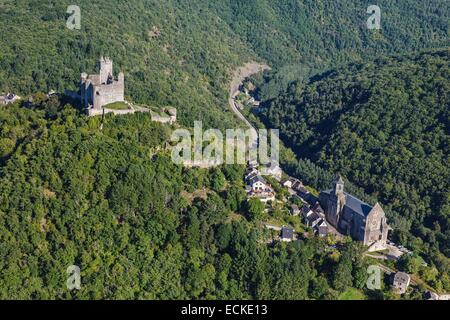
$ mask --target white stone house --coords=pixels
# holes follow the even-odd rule
[[[253,171],[247,175],[247,188],[246,188],[249,197],[253,197],[257,198],[264,203],[270,201],[275,201],[275,194],[272,188],[265,180],[257,171]]]
[[[406,291],[410,283],[411,278],[410,277],[407,273],[401,272],[397,272],[394,276],[392,286],[395,292],[399,294],[403,294],[407,292]]]
[[[253,192],[261,192],[266,191],[269,187],[264,178],[263,178],[259,175],[257,175],[249,179],[249,184],[251,187]]]
[[[292,181],[288,179],[289,180],[282,181],[282,186],[290,189],[291,187],[292,189]]]

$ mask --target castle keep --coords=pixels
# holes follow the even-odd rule
[[[354,239],[362,242],[369,247],[369,251],[374,251],[386,249],[387,236],[390,229],[386,220],[385,213],[379,203],[372,207],[368,204],[345,192],[344,191],[344,180],[339,176],[333,184],[333,189],[321,192],[319,198],[320,204],[325,210],[327,221],[339,231],[346,235],[350,236]]]
[[[117,81],[113,76],[113,61],[106,57],[100,57],[100,73],[88,75],[85,73],[81,73],[81,83],[80,87],[81,93],[81,101],[83,106],[87,108],[89,116],[90,115],[100,114],[102,111],[102,107],[111,103],[124,101],[124,75],[121,71],[118,75]]]

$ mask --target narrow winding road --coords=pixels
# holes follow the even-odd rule
[[[242,84],[244,80],[252,75],[256,74],[265,70],[270,70],[270,67],[264,64],[260,64],[255,62],[249,62],[242,67],[238,68],[234,73],[232,81],[230,85],[229,98],[228,102],[232,110],[236,115],[240,119],[252,130],[257,131],[246,118],[242,114],[239,110],[235,100],[236,93],[239,89],[240,85]]]

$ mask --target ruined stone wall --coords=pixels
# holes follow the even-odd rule
[[[113,62],[110,60],[106,58],[100,60],[100,82],[101,84],[106,83],[109,75],[113,76]]]
[[[120,101],[124,101],[124,83],[118,82],[114,82],[113,84],[107,85],[101,85],[100,88],[100,95],[102,102],[102,106],[111,103]]]

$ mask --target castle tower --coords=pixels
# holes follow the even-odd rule
[[[117,82],[114,78],[113,73],[113,61],[106,57],[101,57],[99,61],[100,63],[100,70],[99,74],[93,74],[87,75],[86,73],[82,73],[80,79],[81,104],[87,108],[90,115],[100,114],[102,107],[115,102],[124,102],[124,97],[125,81],[123,72],[119,73]]]
[[[100,60],[100,80],[101,84],[106,84],[108,81],[108,79],[113,77],[113,61],[106,57],[101,57]]]

